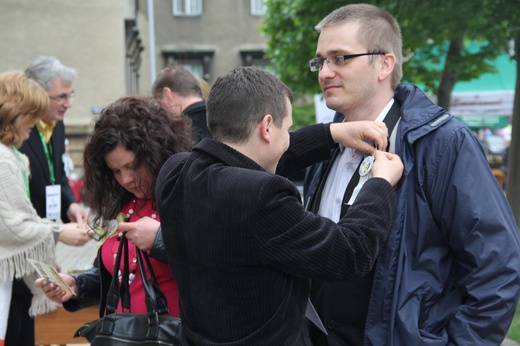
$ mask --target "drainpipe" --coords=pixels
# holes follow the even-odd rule
[[[148,17],[149,29],[150,61],[150,75],[151,81],[150,86],[154,83],[156,76],[156,69],[155,46],[155,42],[154,19],[154,13],[153,0],[148,0]]]

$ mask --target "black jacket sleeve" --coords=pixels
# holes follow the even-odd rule
[[[150,256],[162,262],[167,263],[168,261],[163,239],[161,226],[159,226],[159,228],[155,238],[154,243],[151,250],[150,251]]]

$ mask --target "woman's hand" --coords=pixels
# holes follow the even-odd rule
[[[126,232],[126,238],[133,244],[137,246],[140,250],[147,251],[151,249],[154,243],[157,232],[161,222],[149,217],[144,217],[135,222],[121,222],[118,227],[120,231]]]
[[[76,223],[68,223],[60,225],[60,232],[58,240],[63,243],[67,245],[74,246],[82,246],[92,238],[88,234],[89,229],[88,225],[84,224]]]
[[[59,273],[60,277],[69,285],[76,295],[76,296],[57,285],[51,282],[46,281],[44,278],[40,278],[35,281],[35,285],[41,288],[45,295],[51,300],[57,303],[62,303],[67,301],[72,298],[77,300],[78,289],[76,281],[72,276]]]

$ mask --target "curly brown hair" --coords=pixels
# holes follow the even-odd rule
[[[104,159],[106,155],[118,146],[122,146],[135,154],[134,168],[144,168],[154,180],[149,191],[153,203],[155,203],[155,180],[163,164],[171,155],[181,152],[190,150],[192,146],[191,124],[189,119],[175,116],[157,101],[150,97],[129,96],[121,98],[104,108],[95,124],[84,151],[84,164],[85,186],[84,201],[93,211],[95,224],[101,219],[108,220],[114,203],[122,204],[134,197],[116,181],[112,171],[107,165]]]

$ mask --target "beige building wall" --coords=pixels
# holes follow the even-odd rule
[[[150,44],[150,24],[148,12],[147,0],[135,0],[135,6],[131,8],[136,10],[134,13],[128,12],[127,20],[129,17],[135,20],[135,28],[138,33],[140,41],[141,39],[142,50],[140,54],[140,63],[139,70],[140,82],[138,95],[150,95],[151,86],[155,78],[156,73],[155,69],[152,71],[150,60],[151,56],[155,56],[155,53],[151,53],[150,49],[153,48]],[[154,3],[158,0],[149,0]],[[126,0],[133,3],[134,0]]]
[[[226,72],[235,67],[245,65],[241,54],[247,51],[263,52],[266,46],[267,38],[260,33],[259,27],[261,23],[261,17],[251,15],[251,0],[202,0],[202,15],[192,17],[179,17],[173,15],[173,0],[155,1],[155,35],[157,72],[168,64],[166,56],[169,52],[176,56],[175,62],[182,64],[191,62],[190,54],[204,54],[212,52],[208,66],[210,71],[203,77],[212,84],[220,74]]]
[[[71,142],[71,153],[76,167],[81,167],[84,144],[97,113],[106,105],[124,95],[133,94],[149,95],[156,75],[169,63],[204,65],[204,71],[200,76],[212,84],[219,75],[237,66],[266,64],[263,55],[267,39],[260,34],[261,17],[251,14],[251,0],[201,0],[203,14],[192,17],[173,16],[173,0],[0,0],[0,71],[12,69],[24,70],[31,60],[39,55],[51,55],[77,70],[78,78],[74,84],[76,97],[64,120],[68,137]],[[149,6],[153,6],[153,12],[149,13]],[[154,31],[149,30],[152,22]],[[154,32],[156,39],[150,38]]]
[[[81,165],[81,158],[85,137],[95,117],[95,111],[126,93],[125,68],[125,16],[132,15],[128,8],[134,1],[122,0],[90,0],[86,1],[70,0],[0,0],[0,71],[11,69],[24,70],[31,60],[39,55],[51,55],[57,57],[63,63],[76,69],[78,76],[74,84],[76,95],[72,107],[67,113],[64,120],[68,137],[72,143],[73,159],[77,165]]]

